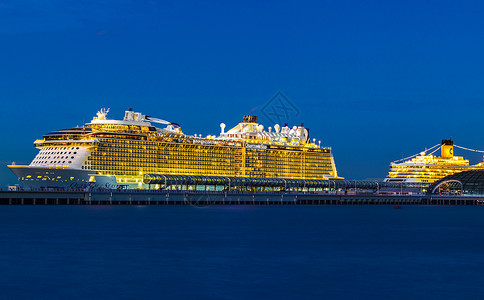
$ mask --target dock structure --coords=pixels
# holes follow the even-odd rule
[[[0,191],[0,205],[186,205],[199,206],[222,205],[484,205],[484,196],[449,196],[427,195],[390,195],[368,194],[331,194],[309,193],[265,193],[261,192],[255,193],[250,192],[240,193],[218,192],[156,191],[137,191],[130,190],[126,191]]]

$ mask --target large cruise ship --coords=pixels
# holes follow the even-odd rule
[[[484,162],[474,165],[470,165],[468,160],[460,156],[454,156],[454,144],[452,140],[442,140],[440,146],[441,156],[439,157],[427,152],[440,145],[437,145],[428,150],[414,156],[410,159],[399,162],[392,162],[390,165],[390,170],[388,176],[383,180],[387,182],[426,183],[433,183],[447,176],[464,171],[473,170],[480,170],[484,169]],[[467,150],[476,151],[461,147],[459,147]],[[433,152],[437,151],[440,148],[436,148]]]
[[[263,125],[259,124],[256,116],[244,116],[243,121],[226,132],[224,123],[220,124],[221,134],[204,137],[184,134],[178,124],[152,117],[130,110],[126,111],[123,120],[113,120],[106,118],[109,110],[101,109],[91,121],[82,127],[76,127],[51,132],[33,143],[40,150],[29,165],[10,165],[9,167],[26,188],[72,187],[77,188],[92,186],[107,188],[146,188],[142,177],[147,174],[197,175],[269,178],[314,179],[339,179],[330,147],[320,147],[320,142],[310,140],[308,131],[303,125],[290,127],[276,124],[265,131]],[[152,124],[163,124],[159,128]]]

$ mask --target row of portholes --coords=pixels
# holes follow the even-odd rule
[[[70,148],[70,150],[75,150],[74,149],[74,148],[78,150],[79,150],[79,147],[60,147],[59,148],[55,147],[48,147],[43,149],[48,150],[69,150],[69,149]]]
[[[41,152],[41,153],[46,154],[71,154],[72,152],[68,151],[70,152],[64,151],[66,152],[60,151],[62,152],[44,152],[46,153]],[[77,154],[77,152],[73,152],[74,153],[72,154]]]
[[[68,156],[56,156],[52,158],[56,159],[59,158],[61,159],[66,158],[67,160]],[[48,159],[51,157],[49,156],[42,156],[38,158],[42,159]],[[71,156],[71,159],[74,159],[74,156]]]
[[[51,162],[47,161],[34,161],[33,164],[46,164],[51,163],[49,164],[56,163],[64,163],[67,161],[49,161]],[[73,162],[72,161],[68,161],[69,164]]]

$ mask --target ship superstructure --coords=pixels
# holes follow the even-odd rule
[[[460,156],[454,156],[454,144],[452,140],[442,140],[440,145],[441,155],[440,157],[436,156],[428,152],[439,145],[432,147],[429,151],[425,151],[409,159],[402,162],[392,162],[390,165],[390,171],[384,182],[405,182],[409,183],[413,182],[428,183],[432,183],[447,176],[464,171],[471,170],[484,169],[484,163],[482,162],[476,165],[470,165],[468,160]],[[436,148],[433,152],[437,151],[440,148]]]
[[[143,174],[197,175],[270,178],[311,179],[339,179],[330,147],[322,147],[309,139],[309,132],[303,125],[291,127],[275,125],[266,131],[263,125],[257,123],[257,116],[245,116],[242,123],[225,132],[225,124],[221,123],[221,132],[219,136],[211,135],[204,137],[184,134],[178,124],[152,117],[130,110],[126,111],[123,120],[111,120],[107,118],[108,110],[100,110],[92,121],[84,126],[55,131],[45,135],[33,144],[40,150],[29,166],[9,166],[25,187],[84,187],[94,182],[99,186],[111,188],[122,186],[133,188],[144,188]],[[167,125],[163,128],[156,127],[153,123]]]

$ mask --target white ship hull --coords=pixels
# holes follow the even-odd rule
[[[400,183],[398,182],[407,183],[412,183],[421,182],[415,178],[405,178],[401,177],[403,178],[386,178],[385,177],[384,182],[395,182]]]
[[[106,188],[115,188],[117,187],[115,178],[110,176],[102,176],[103,180],[92,170],[85,170],[65,168],[34,167],[30,166],[24,166],[10,165],[9,167],[26,189],[53,188],[85,188],[94,184],[99,187]]]

